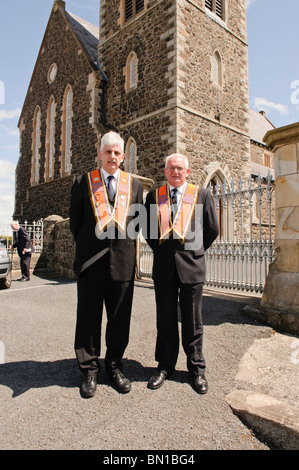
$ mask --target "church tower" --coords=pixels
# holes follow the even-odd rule
[[[175,152],[182,153],[190,157],[190,181],[206,186],[212,181],[243,177],[247,179],[250,175],[250,143],[248,125],[249,102],[246,9],[246,0],[101,0],[99,54],[99,64],[107,77],[107,83],[104,95],[104,109],[106,124],[117,128],[126,141],[126,170],[152,179],[159,185],[164,179],[163,169],[165,156]]]

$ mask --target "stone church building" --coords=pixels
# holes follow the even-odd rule
[[[152,179],[155,186],[163,182],[164,157],[176,151],[190,156],[190,181],[205,186],[241,177],[245,180],[258,174],[265,176],[268,167],[273,167],[273,156],[261,139],[273,127],[264,114],[249,110],[248,57],[246,18],[246,0],[100,0],[100,29],[68,12],[64,1],[58,0],[54,3],[29,86],[19,122],[20,138],[20,157],[17,165],[14,218],[22,222],[36,220],[54,214],[68,218],[71,186],[76,176],[94,169],[99,165],[98,152],[101,135],[112,129],[117,130],[126,140],[125,170],[140,176]]]

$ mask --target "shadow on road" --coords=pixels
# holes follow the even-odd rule
[[[260,301],[258,298],[244,297],[239,297],[232,294],[228,295],[224,295],[220,293],[213,293],[215,294],[203,295],[203,304],[202,308],[204,325],[218,325],[224,323],[257,325],[256,321],[252,318],[245,314],[243,310],[246,305],[251,305],[258,308]]]
[[[15,398],[28,391],[35,388],[47,388],[53,386],[58,386],[64,388],[78,388],[82,380],[82,376],[77,365],[76,359],[64,359],[62,360],[41,362],[35,361],[26,361],[14,362],[0,365],[0,384],[9,387],[13,392],[12,398]],[[123,359],[123,369],[132,382],[147,382],[156,369],[151,367],[145,367],[135,360]],[[189,374],[185,371],[176,370],[174,374],[168,379],[176,382],[183,383],[190,382]],[[103,367],[104,361],[100,369],[104,372],[99,374],[98,379],[98,384],[112,386],[110,380]]]
[[[13,397],[16,397],[33,388],[43,388],[57,385],[63,387],[76,387],[78,384],[78,380],[79,374],[77,368],[77,364],[75,359],[65,359],[52,362],[24,361],[8,363],[0,365],[0,384],[7,386],[13,390]]]

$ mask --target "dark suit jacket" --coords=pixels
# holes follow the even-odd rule
[[[156,232],[154,225],[158,223],[157,210],[151,210],[150,206],[155,203],[155,192],[150,192],[147,196],[145,205],[147,210],[147,231],[144,235],[148,243],[154,251],[153,275],[153,279],[157,281],[170,281],[176,271],[182,283],[191,284],[204,282],[205,278],[205,265],[204,254],[219,234],[219,229],[213,199],[209,191],[201,187],[191,223],[191,231],[196,234],[196,239],[203,242],[193,244],[190,239],[183,244],[172,236],[161,244],[158,239],[153,239],[151,234]],[[195,218],[202,214],[201,223]]]
[[[22,253],[24,249],[31,249],[31,252],[27,253],[27,255],[34,252],[35,250],[29,235],[27,231],[21,227],[20,227],[16,235],[17,240],[16,241],[13,245],[14,248],[17,247],[18,254],[20,257],[23,256]]]
[[[74,265],[74,270],[76,274],[80,273],[83,264],[94,256],[109,247],[110,257],[110,275],[113,280],[122,281],[127,281],[133,278],[134,274],[136,259],[136,240],[130,239],[127,235],[122,239],[116,228],[115,233],[115,239],[106,238],[102,239],[97,238],[95,234],[95,229],[96,223],[89,195],[86,174],[77,177],[72,187],[70,211],[70,228],[73,234],[76,244],[76,253]],[[138,204],[142,205],[143,197],[143,187],[141,182],[133,177],[131,195],[131,204]],[[127,217],[127,225],[139,214],[134,214]]]

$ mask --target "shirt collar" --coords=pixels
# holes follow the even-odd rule
[[[178,193],[180,193],[180,196],[182,194],[185,186],[186,182],[185,183],[177,188],[176,188]],[[174,187],[169,184],[168,183],[170,193],[173,190],[171,189],[175,189]]]
[[[118,177],[119,169],[113,174],[111,175],[106,171],[102,168],[102,171],[105,181],[107,180],[108,176],[114,176],[114,177],[117,181]]]

